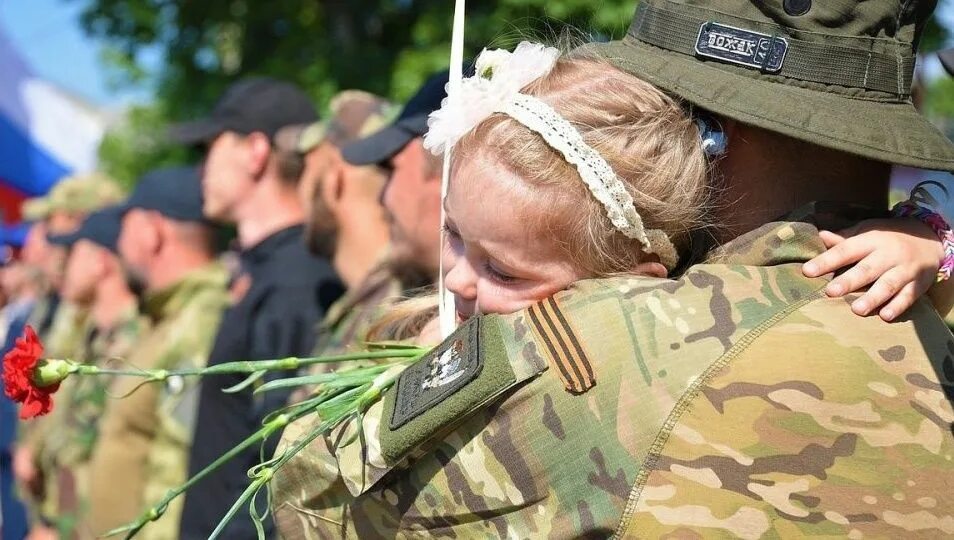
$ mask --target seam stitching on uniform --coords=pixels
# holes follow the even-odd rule
[[[637,475],[619,523],[612,538],[617,539],[622,537],[634,513],[643,489],[673,429],[689,406],[699,393],[704,385],[729,364],[740,352],[744,350],[767,330],[810,302],[825,296],[823,287],[802,300],[791,305],[762,322],[744,335],[721,356],[706,368],[702,373],[684,392],[662,425]]]

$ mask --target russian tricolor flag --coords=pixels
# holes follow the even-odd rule
[[[0,210],[3,224],[16,223],[20,218],[20,205],[23,199],[44,194],[61,178],[75,172],[86,172],[95,169],[97,150],[106,125],[105,117],[94,108],[66,92],[35,76],[13,45],[0,28]]]

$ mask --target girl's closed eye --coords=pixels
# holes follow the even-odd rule
[[[455,239],[459,239],[460,235],[458,231],[450,226],[446,222],[442,226],[442,231],[447,235]]]
[[[484,271],[489,275],[492,280],[502,284],[511,284],[519,279],[496,268],[490,260],[483,262]]]

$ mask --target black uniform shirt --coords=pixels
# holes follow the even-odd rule
[[[252,283],[243,298],[224,314],[209,360],[209,365],[242,360],[255,360],[309,355],[315,343],[315,328],[326,310],[343,292],[343,286],[327,260],[315,257],[308,253],[303,242],[303,226],[299,225],[279,231],[242,253],[242,268]],[[276,391],[253,397],[251,388],[239,393],[227,394],[221,391],[242,381],[245,375],[224,375],[203,378],[189,469],[190,477],[260,428],[264,415],[285,405],[289,392]],[[257,445],[232,460],[191,488],[186,494],[180,539],[204,539],[209,537],[216,525],[249,484],[247,470],[259,462],[259,449]],[[221,537],[238,540],[257,538],[246,511],[241,511],[233,518]],[[295,376],[294,372],[270,373],[267,380]],[[272,441],[264,450],[267,457],[273,453],[276,442]]]

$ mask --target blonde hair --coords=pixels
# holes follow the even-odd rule
[[[366,335],[366,342],[383,342],[407,340],[420,335],[426,325],[438,315],[438,295],[430,287],[428,293],[417,296],[406,296],[398,300],[377,318],[373,321]]]
[[[609,164],[634,198],[635,205],[647,228],[663,230],[683,256],[690,248],[690,232],[705,225],[708,203],[708,165],[696,123],[681,104],[653,86],[585,52],[575,52],[560,57],[551,73],[521,90],[547,103],[578,130],[586,143],[597,151]],[[480,159],[503,166],[535,191],[533,208],[543,210],[539,216],[527,216],[538,234],[559,239],[564,256],[587,276],[599,277],[628,272],[647,259],[639,243],[614,228],[601,204],[592,196],[576,169],[538,135],[505,114],[494,114],[466,135],[454,148],[452,170],[457,172],[463,164]]]
[[[550,74],[528,85],[521,92],[545,101],[578,130],[585,141],[608,162],[632,196],[646,227],[664,231],[684,259],[690,251],[692,232],[706,227],[709,202],[708,161],[701,145],[699,130],[692,116],[680,103],[649,84],[605,62],[579,50],[559,59]],[[557,239],[564,256],[589,277],[601,277],[628,272],[648,259],[640,243],[614,228],[601,204],[593,197],[575,169],[539,135],[505,114],[496,114],[481,123],[457,143],[452,154],[452,171],[455,175],[464,164],[481,159],[506,168],[533,189],[535,196],[529,207],[544,210],[526,221],[541,236]],[[374,326],[371,334],[378,339],[406,339],[414,336],[436,313],[436,295],[395,304]]]

